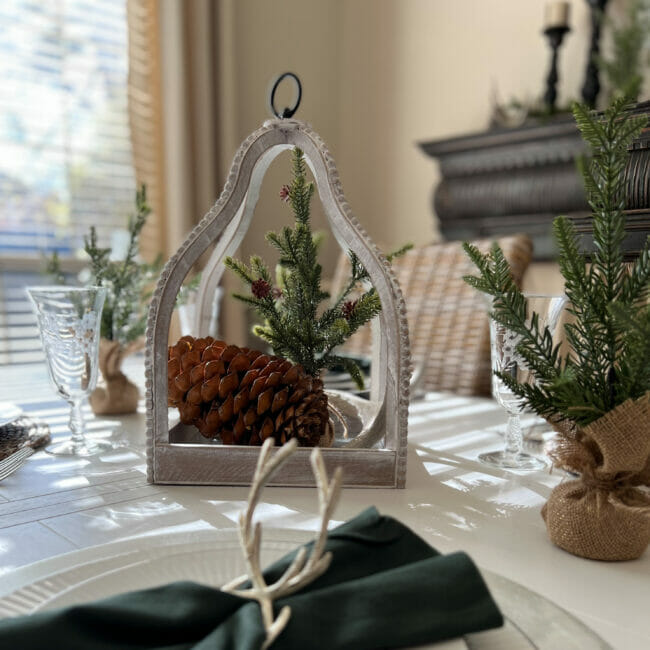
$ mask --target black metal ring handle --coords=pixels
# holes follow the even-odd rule
[[[285,72],[278,77],[273,84],[270,96],[270,106],[273,113],[276,117],[281,119],[293,117],[300,104],[302,95],[302,85],[297,75],[291,72]],[[281,114],[279,113],[275,106],[275,93],[280,83],[287,77],[291,78],[294,80],[297,90],[297,96],[293,108],[285,107]]]

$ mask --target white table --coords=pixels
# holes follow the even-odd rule
[[[476,462],[478,453],[500,446],[505,414],[490,400],[434,394],[410,406],[407,489],[345,489],[334,517],[341,522],[372,505],[404,522],[442,552],[466,550],[480,566],[503,575],[543,595],[575,615],[617,649],[642,650],[650,648],[650,624],[647,613],[650,602],[650,551],[636,561],[624,563],[600,563],[577,558],[550,544],[539,511],[551,490],[563,477],[547,472],[519,475],[490,469]],[[144,458],[127,452],[124,464],[112,466],[107,473],[88,476],[83,470],[86,462],[56,458],[39,451],[23,468],[0,484],[0,579],[17,567],[74,550],[123,539],[175,531],[233,528],[246,499],[247,488],[167,486],[146,484]],[[1,399],[17,401],[26,411],[50,422],[54,437],[65,435],[67,418],[66,405],[52,393],[42,366],[1,368],[0,374]],[[315,494],[312,489],[267,488],[256,513],[267,527],[313,530],[318,520]],[[125,438],[144,451],[144,416],[142,412],[110,422],[122,425]],[[93,421],[91,431],[101,429],[106,422]],[[139,365],[131,365],[131,371],[140,382]]]

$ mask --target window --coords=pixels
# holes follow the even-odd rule
[[[33,329],[20,329],[16,322],[34,327],[20,285],[30,281],[26,271],[36,272],[31,281],[37,281],[43,254],[58,251],[62,257],[76,258],[91,224],[96,226],[101,243],[108,246],[112,230],[125,227],[126,217],[132,211],[135,189],[127,111],[127,83],[128,65],[126,0],[1,0],[0,5],[0,270],[0,363],[32,359],[18,353],[20,335],[33,334]]]
[[[127,114],[127,32],[125,3],[118,0],[4,0],[0,5],[0,222],[0,254],[39,257],[41,252],[57,250],[63,255],[75,255],[90,225],[96,225],[100,236],[106,242],[113,228],[124,226],[126,216],[132,209],[135,188]]]

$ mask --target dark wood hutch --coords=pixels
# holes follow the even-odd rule
[[[567,214],[573,218],[580,232],[589,235],[592,222],[574,159],[585,151],[583,143],[572,116],[563,116],[543,124],[531,124],[516,128],[497,128],[484,132],[448,139],[420,143],[420,149],[440,163],[441,180],[434,190],[433,205],[444,239],[459,240],[521,232],[529,234],[535,242],[535,260],[549,260],[555,256],[551,233],[551,221],[559,214]],[[634,257],[650,233],[650,127],[632,144],[627,171],[626,229],[627,233],[625,245],[627,256]],[[642,102],[635,107],[634,112],[650,116],[650,102]]]

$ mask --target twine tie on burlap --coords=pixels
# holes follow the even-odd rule
[[[628,473],[622,476],[607,478],[598,477],[592,474],[585,473],[582,476],[581,480],[588,490],[593,490],[602,491],[610,493],[616,493],[630,487],[634,487],[634,483],[632,481],[633,476]]]

